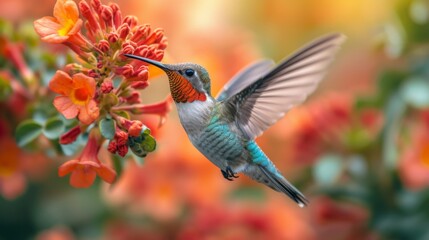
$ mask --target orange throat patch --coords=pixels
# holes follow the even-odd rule
[[[175,102],[179,103],[192,102],[196,101],[197,100],[201,101],[205,101],[207,97],[205,93],[197,91],[192,85],[189,81],[179,74],[174,72],[169,72],[171,73],[167,73],[167,74],[169,78],[169,83],[172,96]]]

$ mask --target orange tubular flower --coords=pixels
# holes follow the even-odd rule
[[[97,175],[103,180],[108,183],[113,183],[116,177],[116,174],[114,170],[100,162],[98,158],[98,154],[101,144],[99,133],[93,130],[90,135],[87,144],[78,159],[71,160],[63,164],[59,169],[58,173],[60,177],[62,177],[70,173],[71,173],[70,181],[70,185],[77,188],[85,188],[90,187],[93,183]]]
[[[83,21],[79,17],[79,13],[78,8],[76,4],[73,0],[58,0],[55,5],[53,13],[54,17],[46,16],[39,19],[34,22],[34,27],[36,31],[41,37],[42,40],[51,43],[62,43],[68,40],[72,36],[78,33],[82,26]]]
[[[90,124],[99,117],[99,109],[94,99],[96,84],[94,79],[81,73],[76,74],[71,77],[66,73],[58,70],[49,84],[49,88],[53,91],[61,95],[56,97],[53,103],[57,110],[62,113],[65,118],[70,119],[74,118],[77,116],[80,121],[85,124]]]
[[[161,116],[159,126],[163,125],[165,122],[167,113],[171,110],[172,106],[172,102],[173,100],[171,96],[172,95],[168,95],[166,99],[157,103],[146,105],[148,104],[139,104],[124,106],[114,107],[114,110],[119,111],[130,111],[134,114],[153,114]]]

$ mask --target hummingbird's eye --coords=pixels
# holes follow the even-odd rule
[[[196,72],[192,69],[186,69],[185,71],[185,75],[189,77],[192,77],[195,73]]]

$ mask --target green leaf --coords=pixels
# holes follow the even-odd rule
[[[116,113],[116,114],[127,119],[130,119],[131,118],[128,112],[126,111],[119,111],[114,113]]]
[[[104,108],[110,109],[113,106],[117,105],[119,101],[118,97],[113,93],[108,93],[110,94],[105,94],[102,100],[101,104],[103,107]]]
[[[245,187],[240,187],[231,192],[228,196],[229,199],[234,200],[254,200],[259,202],[263,202],[267,197],[264,190],[263,189],[258,187],[247,186]]]
[[[405,36],[404,37],[410,45],[417,43],[423,43],[429,40],[429,33],[427,30],[429,27],[429,21],[427,21],[427,16],[423,16],[428,13],[423,13],[422,11],[428,12],[421,8],[427,8],[428,6],[426,1],[417,0],[407,0],[405,1],[398,1],[396,12],[397,20],[397,26]]]
[[[390,98],[384,110],[385,120],[386,118],[384,127],[382,131],[382,157],[385,165],[391,169],[396,167],[396,164],[398,157],[397,141],[398,137],[403,116],[405,112],[406,106],[402,98],[397,95],[399,94],[393,94]]]
[[[48,139],[57,139],[63,133],[65,129],[65,125],[63,121],[59,118],[58,117],[55,117],[48,119],[44,126],[43,133]]]
[[[3,19],[0,19],[0,35],[5,36],[6,36],[10,37],[12,32],[14,32],[14,29],[11,23]]]
[[[391,95],[396,93],[400,88],[403,81],[407,78],[407,74],[406,73],[395,70],[389,70],[382,72],[380,76],[377,83],[378,85],[378,91],[380,95],[379,97],[382,103],[386,103],[389,99]]]
[[[141,144],[141,145],[146,152],[153,152],[156,148],[156,141],[151,135],[145,134],[145,137]]]
[[[0,101],[2,101],[8,98],[12,92],[12,88],[9,81],[5,79],[1,76],[0,77]]]
[[[114,168],[117,174],[116,179],[119,179],[123,171],[124,160],[120,157],[118,155],[114,154],[112,157]]]
[[[363,150],[370,145],[372,141],[371,137],[369,133],[366,129],[357,127],[354,127],[345,133],[345,142],[347,147],[355,151],[361,151]]]
[[[343,162],[341,158],[339,156],[331,154],[327,154],[327,155],[322,156],[316,163],[313,168],[313,175],[316,181],[321,185],[332,185],[339,177],[342,171],[343,167]]]
[[[151,131],[148,127],[144,125],[142,131],[144,135],[148,135],[152,132]]]
[[[115,135],[116,128],[116,124],[114,120],[110,118],[105,118],[99,121],[99,128],[102,135],[104,137],[107,139],[113,139]]]
[[[401,89],[401,96],[404,100],[406,102],[412,106],[418,108],[425,108],[429,106],[429,83],[425,79],[418,77],[413,77],[408,80],[407,81]]]
[[[17,143],[20,147],[24,146],[29,143],[35,139],[41,134],[43,129],[42,125],[41,125],[36,122],[32,120],[25,120],[18,125],[16,130],[15,135]]]
[[[77,140],[70,144],[62,145],[64,144],[59,144],[62,151],[65,156],[71,156],[76,154],[79,149],[81,149],[81,147],[83,144],[83,140],[81,136],[80,135],[77,139]]]
[[[21,24],[20,24],[18,28],[13,30],[17,32],[16,33],[25,43],[29,46],[25,49],[29,49],[32,47],[37,46],[37,45],[39,42],[39,37],[34,30],[34,27],[32,23],[30,22],[25,22]],[[59,56],[55,54],[56,55],[52,54],[55,56]],[[65,65],[64,63],[62,66]]]
[[[359,97],[355,100],[354,104],[354,108],[358,110],[369,108],[380,108],[381,104],[380,100],[378,97],[370,96],[367,96],[363,97]]]
[[[36,122],[42,125],[46,125],[44,124],[48,121],[49,117],[46,112],[42,111],[41,112],[38,108],[37,110],[35,110],[31,118]]]

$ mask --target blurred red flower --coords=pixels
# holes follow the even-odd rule
[[[285,148],[287,152],[285,156],[294,162],[305,165],[312,164],[317,158],[321,154],[329,149],[342,152],[352,151],[369,141],[373,140],[381,129],[383,121],[381,111],[374,109],[365,109],[357,111],[353,109],[353,98],[348,95],[328,95],[321,99],[317,99],[307,104],[292,110],[287,115],[285,121],[281,121],[279,125],[273,127],[275,136],[288,142]],[[356,131],[360,134],[356,137]]]
[[[193,213],[189,215],[187,220],[184,221],[183,227],[178,234],[177,239],[315,239],[315,235],[306,222],[303,211],[293,205],[286,205],[283,200],[268,199],[265,203],[233,202],[228,202],[202,208],[196,208]]]
[[[35,240],[72,240],[76,239],[71,230],[66,227],[61,226],[57,226],[43,231],[36,235]]]
[[[406,187],[416,190],[429,186],[429,116],[429,111],[421,112],[420,118],[417,123],[415,127],[412,131],[412,135],[410,143],[406,147],[399,162],[399,173]]]
[[[369,240],[378,239],[376,235],[370,232],[367,225],[367,222],[370,216],[368,210],[362,206],[350,203],[340,202],[334,201],[327,197],[321,197],[317,199],[313,199],[312,204],[310,207],[310,216],[313,222],[314,229],[319,237],[318,239],[344,239],[353,240],[364,239]]]
[[[52,162],[42,153],[26,152],[18,147],[10,131],[10,127],[4,120],[0,119],[0,150],[1,154],[0,161],[0,195],[7,199],[11,200],[20,196],[25,191],[27,183],[27,178],[31,178],[33,180],[39,180],[47,176],[47,171],[51,170]]]

